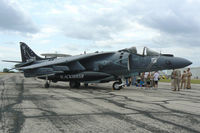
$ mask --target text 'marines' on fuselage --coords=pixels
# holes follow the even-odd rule
[[[42,79],[46,79],[45,87],[48,88],[49,86],[49,81],[55,82],[60,81],[69,81],[71,88],[78,88],[82,81],[87,87],[88,83],[102,83],[111,81],[115,81],[113,85],[113,89],[121,89],[124,84],[122,79],[129,77],[138,73],[170,69],[182,68],[192,64],[189,60],[171,55],[167,54],[160,54],[149,49],[145,47],[142,54],[138,54],[136,48],[134,47],[113,52],[100,52],[71,56],[59,58],[42,58],[37,55],[24,43],[20,42],[22,62],[15,65],[15,69],[23,71],[25,77],[37,77]]]

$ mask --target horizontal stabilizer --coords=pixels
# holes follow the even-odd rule
[[[3,62],[7,62],[18,63],[23,63],[20,61],[16,61],[6,60],[2,60]]]

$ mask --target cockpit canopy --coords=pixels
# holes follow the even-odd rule
[[[136,47],[130,47],[132,48],[127,48],[120,50],[119,49],[119,53],[121,51],[129,52],[130,53],[137,54],[137,50]]]
[[[136,47],[132,47],[130,48],[123,49],[118,51],[120,52],[123,51],[128,52],[134,54],[136,54],[144,56],[160,56],[158,55],[167,56],[172,56],[173,58],[173,55],[171,54],[162,54],[152,50],[146,47],[143,48],[143,50],[142,54],[139,54],[137,51]]]
[[[145,56],[156,56],[161,55],[159,53],[149,49],[150,48],[145,47],[144,46],[142,55]],[[138,54],[137,51],[136,47],[130,47],[132,48],[128,48],[120,50],[119,53],[120,51],[124,51],[134,54]],[[141,54],[140,53],[140,55],[141,55]]]

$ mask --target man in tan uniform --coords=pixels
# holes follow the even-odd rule
[[[174,85],[175,72],[174,68],[171,74],[171,89],[174,91],[175,90]]]
[[[174,90],[173,91],[179,90],[178,91],[180,90],[180,86],[181,74],[180,70],[174,70],[173,74],[174,80]]]
[[[191,79],[192,73],[190,72],[190,68],[188,68],[187,71],[187,89],[191,89]]]
[[[180,70],[176,70],[177,80],[176,84],[177,83],[176,87],[177,86],[179,92],[180,88],[181,78],[181,71]]]
[[[181,89],[182,89],[182,87],[183,87],[183,89],[186,89],[186,78],[187,78],[187,74],[185,70],[184,70],[181,78]],[[184,86],[184,87],[183,87]]]

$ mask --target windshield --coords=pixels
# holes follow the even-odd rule
[[[149,56],[156,56],[161,55],[159,53],[150,49],[146,47],[144,47],[144,53],[145,51],[146,48],[146,55],[145,53],[142,54]]]

